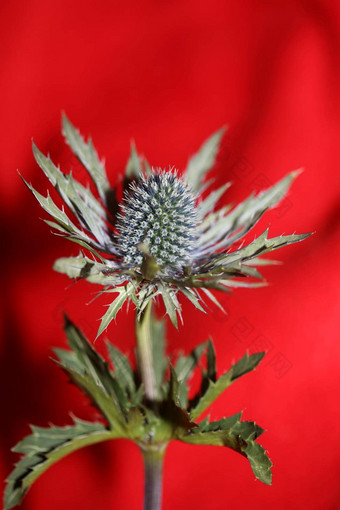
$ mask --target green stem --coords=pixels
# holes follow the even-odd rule
[[[157,395],[155,377],[153,363],[151,333],[151,322],[152,318],[151,314],[152,310],[152,301],[150,301],[143,312],[139,321],[136,316],[136,328],[137,348],[140,371],[141,371],[141,377],[144,385],[145,395],[150,402],[156,401]]]
[[[162,483],[163,463],[166,445],[162,445],[146,446],[140,447],[143,455],[145,473],[144,490],[144,510],[161,510],[162,490]]]

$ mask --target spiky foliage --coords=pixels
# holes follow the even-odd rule
[[[180,312],[179,293],[183,294],[198,308],[204,311],[203,295],[218,304],[211,290],[227,292],[234,286],[249,287],[263,285],[262,277],[256,266],[267,263],[260,256],[282,247],[305,239],[309,234],[283,236],[268,238],[268,230],[247,245],[242,245],[242,239],[249,232],[266,210],[276,205],[282,199],[298,172],[292,172],[272,187],[258,194],[253,194],[238,206],[231,208],[227,206],[217,209],[217,203],[230,184],[225,185],[203,196],[201,192],[211,184],[205,182],[206,174],[213,166],[223,132],[219,131],[209,138],[189,161],[186,169],[181,177],[171,171],[152,170],[146,160],[139,156],[133,145],[126,168],[125,183],[129,183],[122,204],[118,204],[116,189],[110,186],[103,163],[99,159],[91,141],[86,142],[65,116],[63,117],[63,131],[66,141],[85,167],[95,185],[98,196],[75,180],[72,174],[65,174],[33,145],[33,152],[37,162],[77,220],[72,221],[64,210],[58,207],[49,195],[45,198],[29,184],[28,186],[43,208],[54,220],[46,222],[63,235],[84,248],[91,254],[92,259],[82,253],[74,257],[61,258],[55,262],[54,269],[74,279],[85,278],[90,282],[103,285],[105,292],[119,294],[110,304],[101,322],[98,335],[104,330],[127,300],[132,300],[140,315],[149,301],[161,296],[172,322],[177,326],[177,316]]]
[[[165,448],[172,439],[190,444],[212,445],[226,447],[244,456],[249,462],[256,478],[266,484],[271,484],[271,462],[262,446],[256,440],[265,431],[254,422],[242,420],[242,412],[214,421],[199,419],[202,413],[236,380],[255,369],[262,360],[264,353],[247,354],[218,378],[216,372],[214,347],[211,341],[199,345],[187,355],[181,354],[170,367],[164,351],[165,342],[163,322],[153,317],[151,337],[158,396],[151,410],[143,399],[144,388],[140,378],[140,369],[134,370],[127,356],[110,343],[107,344],[112,366],[98,354],[80,330],[66,316],[65,327],[70,349],[55,349],[56,361],[66,373],[73,383],[79,387],[97,408],[102,417],[102,422],[89,422],[73,418],[73,423],[65,427],[51,425],[47,428],[32,426],[30,433],[12,449],[23,456],[7,479],[7,485],[4,496],[4,509],[8,510],[19,504],[33,483],[51,466],[64,457],[84,447],[101,442],[121,438],[131,439],[142,447],[152,446]],[[197,393],[192,399],[188,398],[190,380],[196,370],[201,370],[201,385]],[[206,353],[206,360],[204,369],[204,357]]]

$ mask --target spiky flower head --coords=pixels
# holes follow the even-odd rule
[[[216,210],[217,203],[228,187],[228,183],[206,195],[206,175],[213,166],[224,130],[220,130],[209,138],[189,161],[181,178],[176,171],[153,170],[144,158],[140,157],[133,144],[126,168],[124,183],[128,183],[121,204],[117,203],[117,189],[110,186],[103,163],[99,159],[90,139],[87,143],[64,115],[63,120],[63,133],[69,146],[87,170],[97,190],[97,197],[89,187],[84,187],[69,174],[65,174],[33,145],[33,152],[37,162],[77,220],[72,221],[63,208],[59,208],[48,194],[46,198],[26,183],[43,208],[54,219],[45,221],[63,235],[87,250],[91,258],[82,253],[77,256],[58,259],[53,268],[73,279],[86,278],[89,282],[102,285],[105,292],[119,294],[110,304],[102,319],[98,333],[103,332],[125,302],[129,299],[135,304],[138,314],[142,313],[149,301],[161,296],[172,322],[177,326],[177,316],[181,311],[178,295],[183,294],[198,308],[204,312],[203,296],[220,305],[211,290],[228,291],[234,287],[253,287],[263,285],[262,277],[257,268],[271,262],[261,255],[306,238],[311,234],[291,235],[268,238],[268,229],[247,245],[243,239],[266,210],[277,205],[284,196],[293,180],[299,172],[292,172],[276,184],[258,194],[253,194],[234,208],[226,206]]]
[[[144,246],[155,259],[157,264],[170,274],[184,266],[188,266],[191,262],[198,236],[197,228],[198,218],[195,202],[196,197],[187,184],[177,176],[177,172],[158,170],[148,176],[141,175],[139,181],[134,181],[125,192],[124,200],[117,218],[117,242],[122,259],[127,266],[136,268],[140,267],[143,261],[143,253],[139,246]]]

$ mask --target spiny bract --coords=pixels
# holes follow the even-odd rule
[[[147,177],[142,176],[139,180],[132,183],[129,190],[125,192],[125,199],[117,218],[118,244],[122,256],[127,266],[138,267],[142,264],[143,255],[138,246],[142,243],[146,244],[151,255],[155,258],[158,265],[173,268],[189,265],[197,236],[197,213],[195,205],[195,196],[184,182],[175,173],[158,170]]]
[[[71,173],[65,174],[33,144],[33,152],[37,162],[77,221],[72,220],[63,208],[59,208],[48,194],[46,198],[36,191],[31,184],[26,183],[45,211],[51,216],[53,221],[46,221],[51,227],[89,252],[91,259],[81,252],[78,256],[57,259],[54,269],[74,279],[86,278],[89,282],[102,285],[107,294],[118,293],[103,316],[98,333],[102,333],[126,301],[133,301],[140,316],[150,300],[161,297],[172,322],[177,326],[177,316],[182,314],[178,294],[182,293],[200,310],[205,311],[203,296],[220,306],[211,290],[229,292],[232,287],[254,287],[264,285],[262,276],[258,269],[272,261],[259,257],[269,252],[304,239],[310,234],[268,237],[268,229],[246,245],[243,237],[252,229],[264,212],[278,204],[299,172],[292,172],[265,191],[251,194],[246,200],[233,208],[227,205],[217,209],[218,202],[228,187],[229,183],[202,195],[213,181],[205,181],[208,172],[213,166],[224,131],[220,130],[211,136],[189,160],[187,167],[180,178],[174,171],[152,170],[146,159],[140,156],[132,145],[123,183],[126,191],[122,205],[117,202],[117,189],[111,187],[103,163],[98,157],[90,139],[87,143],[64,115],[63,122],[63,133],[69,146],[87,170],[96,188],[97,195],[74,179]]]

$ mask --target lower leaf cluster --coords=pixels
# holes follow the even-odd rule
[[[157,400],[151,403],[146,401],[138,367],[135,371],[127,357],[111,343],[107,344],[110,363],[102,358],[78,328],[65,316],[65,328],[70,350],[55,349],[56,361],[73,381],[85,394],[102,414],[103,422],[91,423],[74,418],[72,425],[65,427],[52,426],[48,428],[32,427],[32,433],[17,444],[14,451],[23,455],[8,479],[4,499],[4,509],[9,509],[19,504],[32,483],[50,466],[63,457],[85,446],[116,438],[129,438],[144,448],[159,445],[163,447],[172,440],[178,440],[189,444],[212,445],[228,447],[247,458],[256,477],[265,484],[271,484],[271,462],[262,446],[255,441],[265,431],[253,422],[241,420],[241,413],[216,421],[198,420],[202,414],[236,379],[255,369],[263,358],[264,353],[247,354],[217,378],[215,350],[211,340],[198,346],[186,355],[180,355],[174,364],[169,363],[165,355],[164,323],[153,316],[151,323],[152,352],[157,392]],[[201,370],[201,382],[199,390],[193,398],[189,398],[189,382],[195,370]]]

